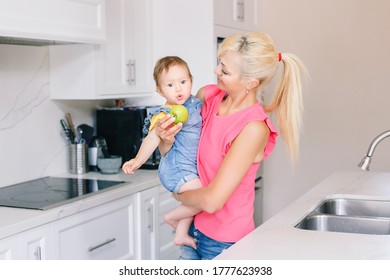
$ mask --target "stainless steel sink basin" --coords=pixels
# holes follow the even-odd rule
[[[314,211],[319,213],[336,215],[351,216],[357,216],[380,217],[385,217],[390,218],[390,201],[380,200],[353,199],[341,198],[334,198],[332,199],[328,199],[321,203]]]
[[[367,234],[386,235],[390,235],[390,220],[388,219],[373,218],[361,217],[343,216],[325,215],[312,215],[304,218],[296,227],[296,228],[308,230],[337,232],[352,233]]]
[[[301,229],[307,230],[336,232],[383,235],[390,235],[390,201],[380,200],[357,199],[341,198],[333,198],[325,200],[317,207],[298,223],[295,227]]]

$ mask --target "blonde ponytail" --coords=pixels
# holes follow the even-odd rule
[[[284,140],[291,159],[294,163],[297,159],[299,150],[299,137],[302,124],[303,103],[302,88],[302,80],[306,73],[303,63],[295,55],[287,53],[283,53],[281,62],[283,66],[281,78],[273,97],[270,105],[265,110],[269,112],[275,112],[281,136]]]

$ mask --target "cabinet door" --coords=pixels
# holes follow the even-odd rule
[[[9,237],[0,240],[0,260],[6,260],[19,259],[19,250],[18,237],[17,235]]]
[[[136,207],[135,194],[79,213],[69,217],[56,221],[53,226],[53,237],[59,242],[55,244],[56,259],[104,259],[108,260],[123,259],[134,259],[138,258],[137,254],[136,231]]]
[[[136,93],[149,93],[153,92],[153,81],[152,74],[153,66],[151,44],[152,31],[151,28],[151,0],[109,0],[106,5],[107,35],[107,43],[98,47],[99,51],[98,56],[100,57],[98,73],[102,82],[100,93],[101,96],[110,95],[124,95]]]
[[[164,221],[164,216],[170,211],[181,204],[173,198],[171,193],[164,188],[165,187],[159,186],[159,216],[158,220],[159,224],[158,253],[159,254],[158,259],[178,259],[180,255],[180,247],[175,245],[173,241],[175,234],[175,230],[169,225]]]
[[[102,43],[105,38],[105,21],[104,12],[105,0],[33,0],[0,0],[0,36],[20,37],[25,38],[54,40],[75,42],[88,43]]]
[[[145,95],[145,93],[152,94],[154,90],[152,73],[153,71],[151,18],[152,12],[151,0],[108,0],[106,4],[106,33],[107,39],[105,44],[95,46],[83,44],[50,46],[50,93],[52,99],[71,99],[75,100],[124,98]]]
[[[141,242],[141,259],[146,260],[153,259],[157,259],[157,242],[158,232],[157,226],[158,188],[154,187],[138,193],[139,205],[139,220],[140,222],[139,226]]]
[[[51,224],[47,224],[21,233],[19,235],[19,241],[20,259],[29,260],[38,260],[53,259],[53,248],[52,237]]]
[[[224,26],[241,30],[254,31],[259,31],[259,12],[260,4],[259,0],[214,0],[214,23],[218,25]]]

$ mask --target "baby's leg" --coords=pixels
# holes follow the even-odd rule
[[[167,214],[164,218],[166,222],[176,229],[176,233],[174,241],[176,245],[187,245],[196,248],[195,242],[194,242],[193,238],[188,235],[188,231],[193,220],[193,216],[200,212],[198,210],[191,207],[186,206],[182,204]],[[181,188],[180,192],[187,190],[202,188],[202,185],[199,179],[195,179],[185,183]]]
[[[171,225],[172,227],[176,228],[177,226],[178,221],[182,219],[192,217],[200,211],[198,210],[193,208],[182,204],[181,205],[174,209],[170,212],[164,217],[165,221]],[[201,188],[202,186],[200,179],[195,179],[187,182],[180,188],[179,193],[189,190],[192,190]]]
[[[176,230],[174,241],[175,245],[179,246],[184,245],[190,246],[196,249],[196,247],[193,237],[189,236],[188,231],[191,225],[193,218],[193,216],[200,211],[182,204],[177,207],[164,216],[164,220]]]

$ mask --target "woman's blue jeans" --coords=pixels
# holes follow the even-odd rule
[[[220,242],[210,238],[205,235],[195,228],[193,222],[189,231],[189,235],[195,239],[195,243],[197,248],[196,250],[191,247],[187,246],[181,246],[181,251],[180,260],[210,260],[214,258],[220,254],[224,250],[225,250],[235,243],[233,242]]]

